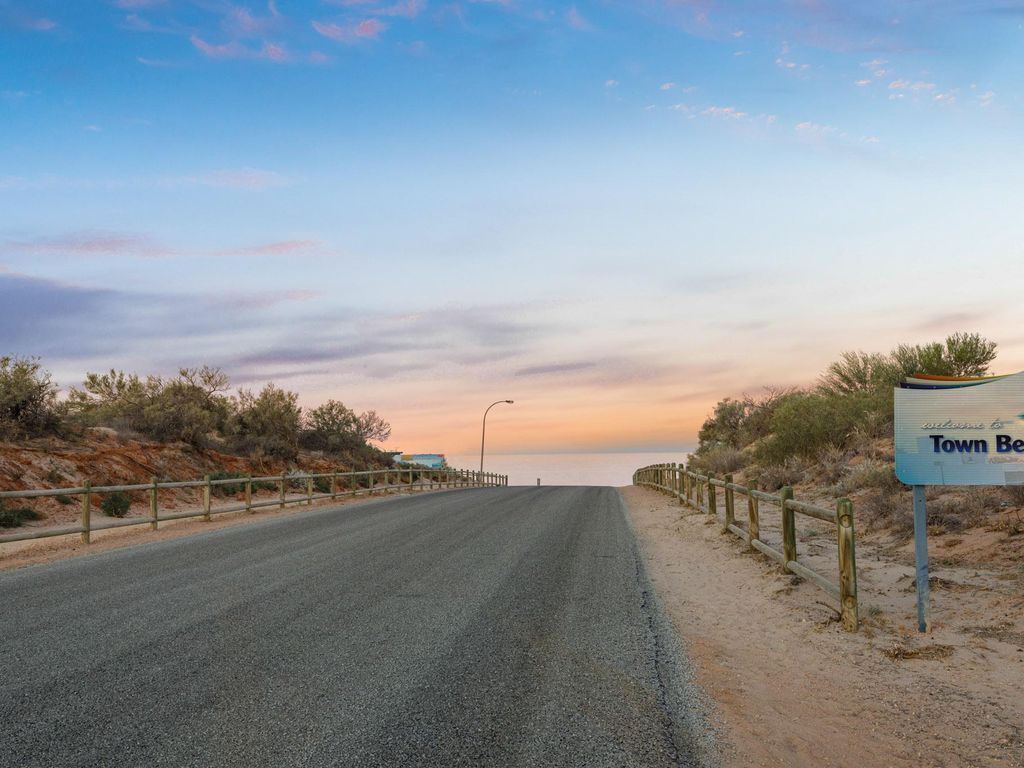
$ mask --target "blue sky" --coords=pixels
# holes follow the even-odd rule
[[[690,443],[703,416],[717,398],[768,384],[807,384],[842,348],[882,349],[963,329],[982,331],[1001,343],[1000,372],[1024,368],[1024,343],[1015,306],[1020,292],[1024,2],[584,2],[377,0],[249,3],[208,0],[116,0],[78,3],[0,0],[0,287],[6,353],[41,355],[63,385],[110,366],[162,373],[199,362],[220,365],[247,387],[271,380],[300,391],[307,406],[332,396],[392,418],[397,449],[461,451],[472,447],[479,411],[494,398],[516,397],[495,435],[497,450],[680,448]]]

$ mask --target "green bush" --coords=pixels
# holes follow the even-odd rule
[[[257,396],[251,390],[240,390],[236,399],[234,412],[228,420],[227,431],[230,441],[236,450],[258,456],[267,456],[288,461],[296,459],[298,452],[298,442],[301,424],[301,410],[297,404],[298,394],[275,387],[271,382]]]
[[[63,494],[55,496],[55,500],[60,504],[65,506],[70,505],[74,503],[74,499],[70,496]]]
[[[843,482],[842,471],[845,456],[856,450],[869,448],[873,440],[892,433],[893,387],[904,377],[915,374],[969,376],[986,374],[995,356],[996,344],[975,333],[955,333],[943,341],[920,345],[902,345],[885,354],[848,351],[828,366],[815,388],[803,391],[768,389],[762,397],[726,398],[719,402],[699,431],[699,445],[695,453],[697,460],[724,449],[741,450],[750,447],[760,463],[780,468],[791,456],[818,460],[830,482]]]
[[[331,484],[330,478],[319,477],[314,479],[314,488],[317,493],[329,493]]]
[[[82,389],[72,389],[68,398],[70,413],[85,425],[112,427],[121,430],[130,430],[148,438],[162,442],[181,441],[199,448],[206,447],[208,433],[224,428],[232,403],[222,394],[230,384],[227,376],[218,369],[205,366],[201,368],[181,368],[175,378],[166,379],[156,376],[141,377],[114,370],[104,374],[88,373]]]
[[[5,356],[0,358],[0,439],[12,440],[49,434],[59,431],[62,409],[57,400],[58,388],[36,358],[22,358]]]
[[[25,507],[11,508],[6,508],[0,505],[0,528],[14,528],[19,527],[29,520],[37,520],[41,518],[40,514],[34,510]]]
[[[210,474],[211,481],[225,480],[230,479],[242,479],[241,483],[228,483],[221,485],[216,485],[212,487],[212,493],[225,497],[234,496],[240,493],[244,492],[246,475],[238,473],[226,471],[219,471],[214,473]]]
[[[115,492],[105,496],[100,505],[101,510],[107,515],[113,517],[121,518],[126,516],[131,506],[131,501],[127,494],[120,492]]]
[[[322,451],[336,455],[346,451],[358,452],[366,449],[367,440],[386,441],[390,435],[391,425],[373,411],[357,414],[339,401],[332,399],[320,406],[309,411],[304,417],[300,439],[302,447]]]
[[[876,413],[885,407],[885,396],[879,392],[859,393],[841,396],[815,392],[798,394],[786,399],[775,411],[772,418],[772,434],[761,443],[758,449],[759,458],[771,463],[779,463],[793,456],[812,458],[828,447],[846,448],[859,425],[865,421],[870,413]]]

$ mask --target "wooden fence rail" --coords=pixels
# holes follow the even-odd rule
[[[44,528],[0,536],[0,544],[10,542],[76,534],[80,534],[83,543],[90,543],[90,532],[127,526],[148,524],[155,531],[160,521],[199,517],[210,520],[212,515],[243,511],[251,513],[257,508],[276,506],[282,509],[289,504],[311,504],[316,500],[383,494],[441,489],[506,486],[509,482],[507,476],[491,473],[452,469],[393,468],[352,472],[308,473],[302,472],[270,476],[210,479],[160,482],[154,477],[150,483],[138,484],[93,486],[87,479],[80,487],[38,490],[33,489],[0,491],[0,505],[4,499],[32,499],[36,498],[81,496],[81,512],[79,525]],[[96,525],[92,520],[92,495],[143,492],[148,493],[149,515],[144,517],[114,518]],[[201,509],[161,514],[158,499],[159,490],[199,488],[202,498]],[[244,502],[220,507],[212,506],[213,487],[228,486],[244,486]],[[253,486],[276,484],[277,499],[253,501]],[[317,492],[317,480],[328,481],[328,491]],[[298,485],[302,488],[301,496],[288,496],[288,490]],[[340,489],[339,480],[346,486]]]
[[[783,487],[776,495],[733,483],[730,475],[719,478],[689,470],[683,464],[654,464],[638,469],[633,476],[633,485],[651,487],[677,497],[681,503],[718,516],[718,489],[722,490],[724,497],[724,515],[721,531],[732,533],[747,542],[751,550],[759,551],[782,565],[784,570],[808,580],[838,600],[843,627],[849,631],[856,631],[858,626],[858,612],[853,505],[849,499],[840,499],[834,511],[794,499],[792,487]],[[798,560],[795,514],[799,514],[837,525],[838,581],[834,583]],[[773,505],[781,511],[782,525],[782,551],[771,547],[761,539],[760,508],[762,502]],[[737,493],[747,499],[747,523],[745,529],[737,523],[735,501]]]

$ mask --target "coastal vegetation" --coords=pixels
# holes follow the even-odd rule
[[[299,394],[269,383],[257,392],[243,387],[232,393],[228,374],[215,367],[180,368],[175,376],[142,375],[117,370],[87,374],[83,383],[60,397],[60,388],[38,358],[0,356],[0,440],[11,442],[44,437],[74,439],[90,428],[105,428],[127,437],[163,443],[180,443],[200,452],[211,448],[236,455],[294,462],[302,449],[364,462],[383,462],[387,456],[368,443],[388,440],[391,429],[387,421],[372,410],[359,414],[335,399],[305,412],[298,404]]]
[[[960,332],[929,344],[903,344],[888,352],[845,351],[824,370],[812,386],[801,388],[766,388],[761,394],[722,398],[699,430],[699,445],[692,458],[694,466],[717,475],[735,474],[765,490],[773,491],[785,485],[807,485],[837,496],[857,496],[863,522],[905,534],[910,532],[910,506],[899,498],[908,491],[895,478],[893,451],[893,389],[903,378],[917,374],[952,376],[987,376],[996,357],[997,344],[979,334]],[[986,510],[998,508],[1009,492],[957,488],[947,501],[934,507],[933,523],[954,531],[978,522]]]

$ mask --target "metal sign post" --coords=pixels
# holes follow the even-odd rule
[[[920,632],[927,632],[929,628],[930,599],[929,587],[928,548],[927,538],[926,487],[922,485],[914,485],[913,491],[914,541],[918,628]]]

